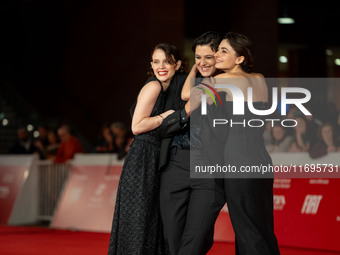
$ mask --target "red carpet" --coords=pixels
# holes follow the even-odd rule
[[[36,227],[18,227],[0,226],[0,254],[3,255],[59,255],[103,255],[107,254],[107,248],[109,240],[109,234],[105,233],[82,232],[78,231],[60,230],[56,230],[48,228]],[[282,255],[323,255],[340,254],[337,252],[330,252],[296,249],[281,247],[280,249]],[[216,242],[208,255],[234,255],[234,243],[220,243]]]

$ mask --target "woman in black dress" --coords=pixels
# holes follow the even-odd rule
[[[159,181],[160,175],[157,171],[160,147],[160,137],[158,137],[156,129],[160,126],[164,118],[173,112],[173,110],[164,111],[166,92],[177,72],[183,71],[182,60],[178,50],[175,46],[164,43],[156,46],[152,53],[151,67],[155,78],[149,79],[140,91],[134,111],[132,121],[132,131],[135,136],[125,160],[120,178],[116,201],[108,254],[145,255],[160,255],[165,254],[165,249],[161,225],[159,209]]]

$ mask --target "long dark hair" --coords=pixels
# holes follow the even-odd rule
[[[245,36],[245,35],[233,32],[228,32],[224,37],[235,51],[237,55],[237,57],[242,56],[244,56],[244,60],[240,65],[240,66],[244,72],[251,73],[253,70],[253,65],[254,61],[253,54],[253,49],[252,44],[248,37]]]
[[[183,62],[182,63],[180,67],[176,72],[181,73],[185,73],[185,70],[186,66],[180,52],[177,47],[168,43],[161,43],[157,45],[156,45],[154,49],[152,50],[151,55],[151,62],[152,60],[152,56],[155,51],[159,49],[163,51],[165,54],[166,58],[169,62],[171,64],[175,64],[179,61]],[[150,66],[150,68],[147,73],[149,77],[151,77],[155,76],[152,68]]]

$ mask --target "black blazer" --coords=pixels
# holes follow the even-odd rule
[[[182,130],[186,126],[181,124],[180,120],[181,116],[180,113],[183,109],[186,103],[186,101],[181,100],[181,94],[182,88],[187,77],[187,74],[176,74],[173,78],[169,86],[168,91],[168,95],[166,100],[165,111],[172,109],[176,111],[175,112],[166,117],[163,121],[161,125],[158,129],[158,133],[162,138],[160,152],[159,167],[159,171],[162,171],[166,166],[168,162],[169,150],[172,139],[175,134]]]

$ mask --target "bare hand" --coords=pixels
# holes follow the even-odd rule
[[[176,111],[173,110],[171,109],[161,114],[161,117],[166,118],[166,117]]]
[[[198,71],[197,66],[195,63],[192,67],[190,72],[192,72],[196,74]]]
[[[200,88],[202,87],[197,86],[193,88],[192,89],[190,93],[191,93],[190,100],[189,99],[188,104],[190,101],[190,112],[192,112],[197,109],[200,105],[201,104],[202,96],[204,93],[204,91]]]
[[[303,124],[305,123],[298,123],[296,127],[295,125],[295,130],[297,134],[301,135],[305,133],[306,133],[306,125]]]

